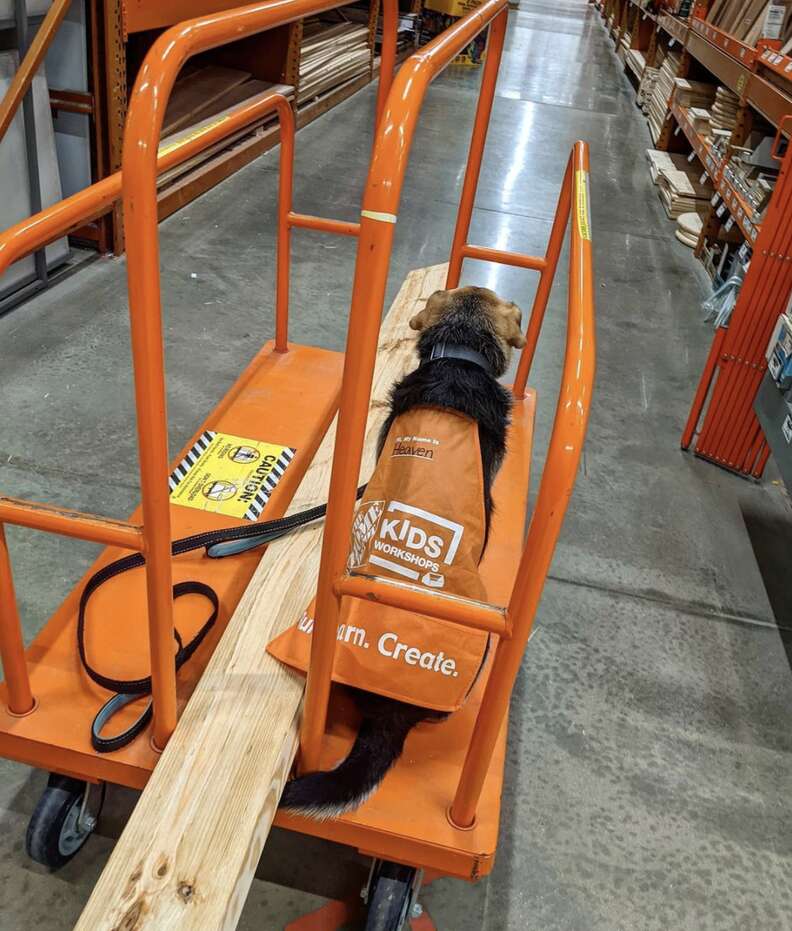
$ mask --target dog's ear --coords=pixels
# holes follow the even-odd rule
[[[435,324],[451,306],[453,290],[440,290],[433,293],[428,299],[424,308],[412,317],[409,322],[411,329],[418,331],[428,328]]]
[[[521,328],[522,312],[515,303],[499,300],[496,309],[495,317],[498,333],[510,347],[521,348],[525,346],[526,341]]]

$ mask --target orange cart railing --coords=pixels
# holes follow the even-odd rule
[[[454,824],[467,827],[474,821],[477,802],[504,717],[575,479],[587,425],[595,368],[594,315],[588,194],[589,161],[587,145],[577,142],[567,166],[546,256],[533,257],[469,245],[467,240],[508,16],[505,0],[487,0],[409,59],[396,77],[379,123],[363,202],[335,448],[317,591],[315,623],[301,735],[301,769],[317,770],[325,728],[341,598],[370,598],[389,605],[441,617],[501,636],[450,816]],[[537,270],[541,275],[528,328],[527,340],[514,385],[515,404],[522,399],[570,214],[574,214],[571,236],[567,344],[561,390],[544,472],[510,603],[506,610],[450,597],[440,598],[404,584],[344,574],[361,460],[381,315],[400,196],[414,132],[428,85],[472,39],[490,23],[490,35],[446,286],[457,286],[463,258],[477,258]]]
[[[346,235],[359,235],[358,224],[294,213],[291,209],[295,123],[293,110],[284,96],[273,92],[180,143],[158,149],[162,122],[175,79],[187,58],[212,48],[343,4],[343,0],[271,0],[187,21],[166,31],[156,40],[142,65],[130,100],[121,171],[0,234],[0,277],[12,262],[40,248],[84,222],[104,213],[119,197],[123,198],[143,517],[143,526],[0,496],[0,647],[11,714],[24,715],[35,711],[22,640],[4,524],[15,524],[131,549],[145,553],[155,746],[162,749],[175,727],[177,714],[173,634],[170,510],[167,477],[169,464],[160,288],[156,174],[182,162],[274,110],[280,120],[281,142],[276,297],[276,351],[288,351],[289,236],[293,226]],[[397,0],[383,0],[384,35],[377,112],[381,113],[395,66]]]

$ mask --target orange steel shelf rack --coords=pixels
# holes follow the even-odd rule
[[[249,109],[259,114],[268,106],[281,115],[282,127],[275,338],[218,408],[217,417],[236,417],[236,401],[263,372],[285,400],[283,417],[305,421],[303,470],[335,408],[338,362],[333,354],[291,346],[287,341],[288,234],[295,225],[356,236],[358,243],[329,497],[317,591],[316,616],[301,735],[300,766],[308,771],[328,764],[351,734],[351,719],[342,697],[329,699],[339,605],[344,597],[366,598],[497,633],[489,667],[462,711],[426,734],[419,727],[379,792],[356,812],[327,824],[279,815],[280,825],[355,845],[367,853],[474,880],[492,867],[497,839],[508,705],[579,466],[591,404],[595,366],[595,343],[588,147],[581,141],[574,144],[565,172],[546,253],[529,257],[469,243],[469,231],[508,17],[507,0],[486,0],[405,62],[389,90],[390,67],[383,68],[374,145],[358,225],[302,216],[291,210],[293,127],[286,101],[275,93]],[[490,598],[498,607],[448,601],[407,586],[347,575],[345,569],[381,316],[401,192],[415,129],[428,86],[474,37],[489,26],[490,36],[450,258],[447,287],[457,287],[465,258],[501,263],[538,272],[539,281],[513,388],[514,408],[507,455],[494,489],[498,510],[481,570]],[[148,616],[148,628],[137,633],[152,670],[154,712],[152,746],[141,738],[119,752],[100,756],[90,751],[89,722],[105,696],[88,681],[77,664],[72,611],[80,586],[25,656],[22,646],[7,549],[0,546],[0,646],[6,674],[4,711],[0,711],[0,753],[82,778],[142,786],[175,725],[178,711],[204,664],[197,655],[176,684],[174,667],[172,578],[177,568],[216,587],[227,618],[253,568],[236,558],[218,561],[230,578],[210,576],[206,558],[172,563],[169,545],[178,520],[167,498],[167,449],[155,173],[239,125],[245,116],[209,129],[176,151],[156,156],[161,119],[178,69],[190,54],[334,4],[317,0],[275,0],[187,22],[162,35],[145,60],[130,105],[122,172],[0,237],[0,263],[6,263],[123,196],[127,232],[128,272],[143,497],[142,520],[113,521],[0,498],[0,520],[110,543],[97,565],[116,556],[118,546],[146,553],[146,592],[132,580],[121,593],[103,593],[120,610]],[[524,535],[535,398],[527,383],[568,226],[570,230],[567,332],[560,391],[537,498]],[[323,364],[330,398],[318,412],[303,414],[307,380],[316,399],[316,371]],[[393,62],[395,3],[387,3],[385,62]],[[301,472],[295,468],[291,484],[266,516],[280,514]],[[107,657],[118,664],[129,643]]]
[[[788,221],[792,210],[792,146],[787,145],[784,156],[779,155],[782,132],[792,120],[790,115],[779,127],[772,152],[781,164],[776,187],[755,241],[752,259],[727,328],[718,328],[696,392],[681,442],[683,450],[693,447],[697,455],[740,474],[756,478],[762,476],[770,451],[753,410],[753,402],[766,367],[765,350],[778,316],[785,308],[792,286],[792,224]]]
[[[703,20],[699,14],[684,22],[665,13],[659,17],[658,26],[681,44],[685,51],[740,97],[741,107],[753,107],[777,129],[774,151],[781,168],[778,182],[761,224],[753,221],[753,211],[726,176],[723,163],[715,163],[708,144],[693,129],[684,110],[671,98],[667,107],[707,170],[729,213],[753,249],[753,257],[727,329],[718,328],[681,439],[682,449],[693,449],[697,455],[747,477],[760,478],[770,454],[752,407],[765,366],[764,350],[779,314],[784,310],[792,285],[792,244],[787,233],[792,210],[789,149],[780,155],[782,138],[792,136],[792,59],[769,47],[751,48]],[[618,5],[618,0],[610,0],[602,10],[603,18]]]
[[[706,170],[729,212],[750,244],[756,243],[762,225],[752,222],[753,211],[740,192],[735,189],[724,173],[724,163],[715,160],[709,141],[696,132],[689,119],[687,109],[678,105],[672,96],[669,111],[690,143]]]

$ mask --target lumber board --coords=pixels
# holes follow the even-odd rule
[[[727,0],[715,0],[715,1],[707,14],[706,20],[714,24],[717,24],[723,7],[726,1]]]
[[[196,121],[205,110],[235,87],[245,82],[250,78],[250,74],[241,70],[209,65],[183,77],[176,82],[168,104],[163,123],[162,135],[166,136]]]
[[[255,80],[251,80],[231,90],[213,106],[198,115],[194,124],[161,140],[161,145],[171,145],[182,141],[198,131],[238,111],[242,106],[259,99],[272,91],[277,91],[292,100],[295,91],[292,85],[276,84]],[[189,159],[160,174],[157,179],[157,189],[163,188],[172,181],[191,171],[197,166],[207,163],[217,154],[233,147],[236,142],[250,135],[260,126],[276,121],[274,110],[261,119],[228,136]]]
[[[268,547],[131,816],[77,924],[76,931],[166,931],[209,931],[235,928],[296,751],[304,679],[278,663],[264,651],[266,643],[296,620],[314,593],[319,564],[322,524],[310,526]],[[382,327],[360,477],[368,479],[374,464],[377,433],[386,414],[389,388],[414,362],[414,336],[407,322],[433,291],[445,286],[446,264],[410,272],[398,294]],[[334,421],[295,495],[290,513],[326,500],[335,433]]]

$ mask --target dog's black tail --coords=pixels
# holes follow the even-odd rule
[[[402,753],[406,737],[414,725],[427,717],[427,710],[393,701],[374,716],[364,715],[358,734],[348,756],[334,770],[307,774],[286,783],[279,807],[320,820],[332,818],[358,807],[375,790]]]

